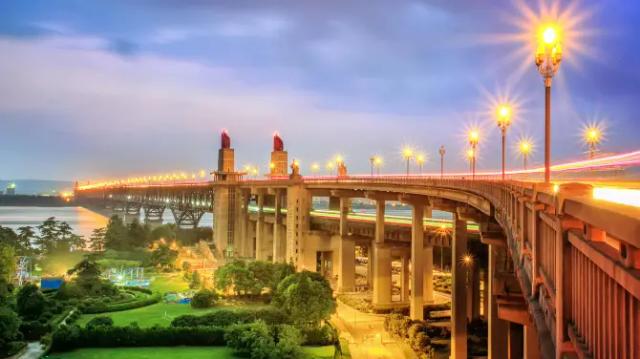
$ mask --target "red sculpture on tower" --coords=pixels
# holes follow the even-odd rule
[[[223,130],[221,134],[221,148],[224,149],[229,149],[231,146],[231,140],[227,130]]]
[[[275,132],[273,138],[273,151],[282,151],[284,150],[284,146],[283,141],[279,135],[279,133],[277,132]]]

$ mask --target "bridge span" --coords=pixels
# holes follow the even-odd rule
[[[337,292],[347,292],[355,290],[356,247],[368,247],[373,308],[383,311],[407,304],[412,319],[423,319],[423,306],[433,300],[433,246],[451,246],[452,278],[452,358],[467,357],[467,321],[482,314],[487,320],[489,329],[489,358],[507,358],[519,352],[530,358],[560,358],[566,355],[584,358],[640,358],[640,208],[593,200],[591,184],[565,182],[558,185],[511,180],[471,179],[462,177],[348,176],[345,170],[337,177],[309,178],[301,176],[297,164],[293,163],[289,174],[287,152],[280,146],[271,153],[271,173],[267,179],[248,179],[235,170],[234,153],[228,138],[223,138],[213,182],[88,186],[76,188],[76,200],[108,205],[116,212],[143,215],[150,221],[161,219],[165,209],[170,209],[180,225],[196,225],[204,212],[214,212],[214,247],[219,258],[241,257],[291,262],[300,270],[318,271],[335,279]],[[484,290],[474,283],[463,260],[474,237],[487,247],[488,259],[484,277]],[[394,223],[384,216],[388,201],[400,201],[411,206],[411,221]],[[375,202],[375,216],[362,220],[350,215],[350,203],[353,198],[365,198]],[[438,240],[437,230],[440,226],[427,218],[432,210],[451,212],[450,240]],[[402,263],[403,288],[400,302],[393,301],[392,292],[392,261],[399,258]],[[325,216],[312,208],[312,197],[329,197],[332,213]]]

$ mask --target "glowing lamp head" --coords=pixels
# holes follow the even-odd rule
[[[558,39],[558,32],[554,25],[549,25],[543,29],[541,34],[542,40],[545,44],[550,45],[557,43]]]
[[[473,259],[471,255],[467,254],[463,256],[463,263],[468,266],[469,266],[473,263]]]
[[[426,160],[426,156],[423,154],[418,154],[416,157],[416,162],[419,164],[424,164]]]
[[[270,162],[269,164],[269,168],[273,170],[273,168],[274,170],[276,166],[274,162]]]
[[[538,37],[538,47],[536,53],[536,64],[543,67],[545,71],[552,71],[554,74],[557,68],[562,59],[561,34],[560,27],[556,24],[547,24],[539,28]]]
[[[404,149],[403,147],[402,154],[403,158],[408,159],[412,158],[413,156],[413,149],[412,149],[409,147],[405,147]]]
[[[379,166],[381,165],[383,161],[381,157],[379,156],[375,156],[374,155],[373,160],[374,165]]]
[[[472,145],[476,145],[479,141],[479,135],[480,137],[478,130],[474,129],[470,131],[469,132],[468,136],[469,140],[469,143]]]
[[[519,147],[520,153],[523,155],[527,155],[531,152],[532,148],[532,144],[527,140],[522,140],[521,142],[520,140]]]
[[[319,164],[315,163],[314,162],[311,166],[312,173],[313,172],[317,172],[320,168]]]
[[[473,159],[475,157],[475,153],[473,149],[469,149],[466,154],[468,159]]]
[[[340,164],[344,163],[344,159],[342,155],[337,155],[335,158],[335,162],[338,164]]]
[[[503,105],[498,106],[497,113],[497,117],[498,125],[500,128],[504,128],[508,127],[511,123],[512,114],[512,110],[510,106],[506,104],[501,104]]]

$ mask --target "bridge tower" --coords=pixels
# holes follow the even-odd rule
[[[275,132],[273,138],[273,149],[271,153],[270,168],[270,176],[273,177],[287,176],[288,157],[288,153],[284,149],[284,145],[282,140],[278,132]]]
[[[234,257],[240,255],[244,255],[242,241],[242,229],[246,226],[243,222],[247,217],[240,215],[245,208],[242,191],[238,187],[238,183],[244,174],[235,170],[234,150],[231,146],[231,140],[227,131],[223,130],[221,134],[221,145],[218,154],[218,169],[214,173],[214,178],[217,185],[214,192],[214,240],[217,254],[224,257]]]

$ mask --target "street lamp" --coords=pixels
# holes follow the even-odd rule
[[[523,158],[523,163],[525,172],[527,169],[527,161],[528,157],[532,151],[533,145],[530,140],[526,139],[521,139],[518,144],[518,149]]]
[[[419,173],[422,174],[423,170],[423,166],[426,161],[426,156],[423,154],[418,154],[416,157],[416,161],[419,167]]]
[[[338,154],[335,158],[336,170],[336,175],[340,175],[339,174],[340,167],[344,164],[344,159],[342,155]]]
[[[444,169],[444,157],[446,153],[446,150],[444,145],[441,145],[438,152],[439,152],[441,159],[441,167],[440,165],[441,178],[443,177]]]
[[[562,59],[562,53],[559,30],[555,24],[550,24],[541,28],[539,34],[539,42],[535,57],[535,62],[539,72],[542,76],[544,80],[545,92],[545,183],[550,183],[551,133],[551,85],[553,76],[557,73]]]
[[[409,147],[405,147],[402,151],[402,155],[403,157],[406,161],[406,174],[408,177],[410,170],[410,162],[414,155],[413,149],[412,149]]]
[[[497,107],[497,124],[501,131],[501,144],[502,142],[501,154],[502,170],[501,177],[504,182],[505,179],[505,168],[506,146],[506,133],[508,128],[511,124],[512,118],[512,111],[511,107],[507,104],[503,104]]]
[[[374,174],[374,167],[376,170],[378,176],[380,173],[380,168],[382,164],[382,159],[380,156],[376,155],[375,155],[370,158],[371,168],[371,176],[375,175]]]
[[[474,164],[475,152],[473,149],[468,149],[466,153],[467,157],[469,161],[469,167],[470,173],[473,173],[474,170],[473,169]]]
[[[333,161],[328,161],[330,162],[327,162],[326,166],[325,166],[328,173],[330,175],[335,167],[335,165]]]
[[[471,147],[471,157],[470,155],[471,165],[472,179],[475,179],[476,165],[476,154],[477,156],[476,150],[479,140],[480,134],[479,136],[479,132],[477,129],[473,129],[471,130],[470,130],[468,135],[469,143]]]
[[[589,150],[589,159],[593,159],[597,150],[597,147],[600,143],[602,139],[602,129],[596,124],[586,126],[583,132],[583,137],[585,142],[588,146]]]
[[[320,170],[320,166],[319,164],[314,162],[314,163],[311,164],[311,172],[315,174],[316,173]]]

